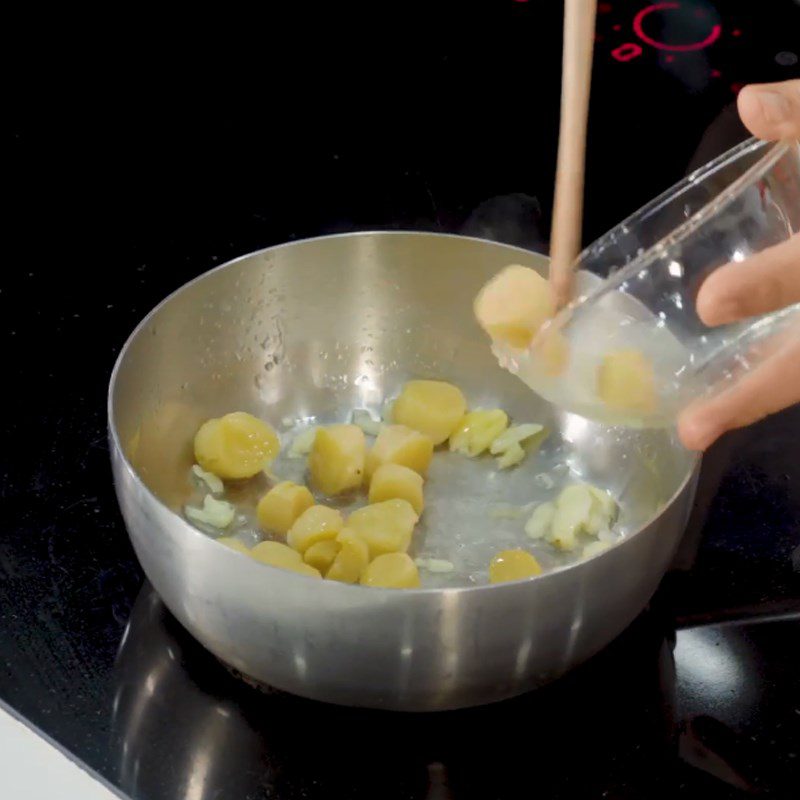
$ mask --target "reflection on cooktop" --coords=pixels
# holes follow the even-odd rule
[[[551,686],[512,701],[478,709],[432,715],[409,715],[325,706],[245,684],[230,673],[180,628],[147,584],[136,602],[117,660],[110,758],[116,784],[135,799],[278,798],[462,799],[516,798],[534,794],[546,798],[589,797],[728,797],[736,789],[782,797],[798,776],[797,754],[791,749],[800,728],[800,710],[787,702],[800,666],[797,655],[779,654],[787,635],[800,634],[800,618],[787,624],[787,616],[671,631],[658,600],[624,635],[593,660]],[[755,705],[759,707],[759,724],[750,728]],[[582,754],[579,764],[574,755],[579,744]]]

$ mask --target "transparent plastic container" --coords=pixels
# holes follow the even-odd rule
[[[800,304],[743,322],[711,328],[702,323],[694,307],[699,287],[712,271],[729,262],[740,260],[786,240],[800,229],[800,145],[796,142],[768,143],[750,139],[684,179],[587,248],[579,258],[575,299],[540,330],[528,351],[521,352],[495,345],[499,361],[546,399],[569,411],[603,422],[638,427],[663,427],[673,423],[678,413],[691,401],[731,384],[738,376],[756,366],[776,345],[777,337],[800,336]]]

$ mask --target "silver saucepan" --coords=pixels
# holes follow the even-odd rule
[[[488,241],[423,233],[356,233],[289,243],[241,258],[199,277],[170,296],[143,320],[124,347],[112,375],[109,398],[111,452],[118,499],[137,555],[148,577],[173,614],[210,652],[251,678],[292,693],[332,703],[402,710],[453,709],[505,699],[550,681],[604,647],[632,621],[651,598],[679,543],[692,502],[698,462],[668,431],[624,431],[608,429],[554,409],[498,366],[472,316],[472,300],[484,281],[511,262],[545,270],[548,261],[541,255]],[[612,491],[620,502],[626,535],[618,545],[589,559],[552,565],[542,576],[513,583],[392,591],[315,580],[260,564],[220,545],[188,523],[179,513],[191,491],[192,438],[202,420],[234,410],[247,410],[277,424],[286,416],[345,421],[352,409],[376,407],[411,377],[437,377],[460,385],[473,406],[502,407],[516,420],[544,422],[553,432],[547,446],[564,452],[571,472]],[[474,523],[477,493],[488,502],[509,483],[520,498],[538,468],[534,455],[513,472],[492,473],[480,489],[466,481],[439,508],[440,517],[450,508],[459,528]],[[478,521],[489,543],[495,533],[491,516]]]

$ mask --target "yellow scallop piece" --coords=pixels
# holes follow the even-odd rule
[[[259,562],[287,569],[303,563],[301,555],[299,553],[283,543],[268,540],[260,543],[253,547],[250,551],[250,556]]]
[[[305,563],[299,553],[283,543],[267,540],[260,543],[249,551],[251,557],[262,563],[282,569],[315,578],[322,578],[321,572],[310,565]]]
[[[197,463],[205,470],[221,478],[230,480],[250,478],[258,473],[278,455],[280,448],[280,443],[276,433],[267,423],[245,412],[233,412],[222,417],[209,420],[202,425],[195,436],[194,443],[194,452]]]
[[[360,579],[361,584],[365,586],[397,589],[412,588],[420,587],[420,579],[418,569],[414,561],[405,553],[389,553],[377,557],[365,568]]]
[[[519,580],[540,574],[543,570],[533,555],[526,551],[518,549],[502,551],[494,556],[489,566],[489,577],[490,583],[499,583]]]
[[[246,555],[250,555],[250,550],[244,543],[237,539],[230,537],[218,537],[215,541],[220,544],[229,548],[235,551]]]
[[[256,511],[259,524],[263,530],[285,535],[300,515],[314,504],[314,497],[307,488],[289,481],[284,481],[276,485],[263,496],[258,503]]]
[[[366,442],[363,430],[355,424],[341,424],[318,429],[309,456],[309,467],[312,485],[325,495],[332,496],[346,492],[361,486],[364,476],[366,449]]]
[[[431,439],[423,434],[404,425],[386,425],[379,433],[366,459],[366,476],[369,481],[375,472],[381,465],[391,463],[401,465],[413,470],[425,478],[433,455],[433,443]]]
[[[341,544],[334,539],[328,539],[317,542],[309,547],[304,553],[303,558],[305,562],[319,571],[324,575],[330,569],[341,548]]]
[[[366,542],[353,531],[348,528],[344,528],[337,537],[336,541],[340,547],[333,563],[325,575],[326,579],[352,584],[358,582],[363,571],[369,563],[369,550]]]
[[[514,265],[505,268],[492,278],[481,290],[474,303],[474,312],[479,325],[496,341],[500,341],[518,349],[527,348],[543,323],[553,315],[555,308],[548,280],[531,268]]]
[[[287,532],[287,544],[302,555],[310,547],[317,542],[329,539],[335,539],[345,523],[340,511],[321,505],[313,505],[302,513],[296,520]]]
[[[657,407],[657,395],[655,385],[655,375],[652,363],[646,358],[642,352],[634,349],[628,349],[609,353],[602,360],[597,373],[597,392],[602,401],[610,408],[620,411],[644,414],[653,414]]]
[[[287,567],[285,568],[289,570],[305,576],[318,579],[322,579],[322,574],[318,569],[307,563],[300,563],[300,564]]]
[[[377,468],[371,478],[369,493],[369,503],[374,504],[393,499],[403,499],[409,502],[418,515],[422,513],[424,507],[423,478],[413,470],[400,464],[386,463]]]
[[[353,512],[347,520],[347,527],[368,544],[370,559],[386,553],[407,551],[410,544],[414,527],[419,517],[409,502],[403,499],[393,499],[363,507]]]
[[[429,437],[435,445],[441,444],[449,437],[466,412],[466,399],[459,388],[447,382],[428,380],[412,380],[405,384],[392,409],[392,418],[395,423],[404,425]]]

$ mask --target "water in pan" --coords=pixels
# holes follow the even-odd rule
[[[487,583],[489,560],[502,549],[522,548],[533,553],[545,571],[580,560],[582,546],[594,540],[583,537],[577,549],[569,553],[560,552],[547,542],[529,539],[524,530],[525,523],[537,504],[555,498],[565,486],[586,480],[580,462],[571,456],[569,444],[556,434],[548,437],[540,447],[531,447],[522,463],[510,469],[498,469],[495,458],[487,454],[475,459],[447,451],[446,445],[436,450],[425,485],[425,510],[415,530],[410,554],[421,561],[420,574],[423,588],[454,587]],[[270,469],[274,479],[308,483],[306,458],[291,457],[291,442],[310,428],[336,422],[351,422],[349,411],[344,417],[269,420],[281,432],[281,454]],[[226,534],[235,536],[251,547],[264,538],[255,521],[255,504],[271,483],[265,476],[237,487],[227,487],[225,497],[237,506],[237,518]],[[367,503],[364,493],[333,499],[317,495],[317,501],[340,508],[345,514]],[[613,529],[614,538],[622,538],[633,526],[626,509],[626,497],[612,491],[620,505],[620,516]],[[430,558],[452,564],[452,570],[432,571],[424,565]],[[190,504],[200,504],[205,488],[198,483]],[[376,419],[384,409],[375,406],[370,412]],[[536,422],[530,418],[513,423]],[[374,437],[367,436],[369,447]]]

